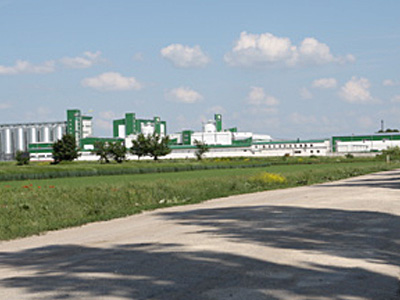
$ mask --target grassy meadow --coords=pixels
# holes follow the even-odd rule
[[[149,173],[77,177],[49,178],[30,180],[0,181],[0,240],[4,240],[36,234],[47,231],[125,216],[156,208],[193,203],[224,196],[305,185],[335,180],[400,167],[399,163],[388,164],[373,160],[340,160],[336,159],[307,161],[296,159],[291,162],[279,160],[270,160],[265,164],[266,160],[244,160],[236,159],[232,161],[227,160],[198,162],[194,161],[170,162],[142,162],[106,165],[91,163],[73,163],[60,167],[71,171],[84,168],[143,168],[144,165],[153,168],[172,168],[156,173]],[[225,164],[225,168],[184,171],[177,171],[176,166],[193,164],[216,165],[220,166]],[[32,165],[25,168],[40,169],[41,165]],[[230,164],[236,164],[236,168],[229,168]],[[14,165],[14,169],[26,171]],[[47,168],[59,166],[44,166]],[[257,163],[262,166],[257,168]]]

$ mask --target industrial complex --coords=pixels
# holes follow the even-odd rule
[[[21,151],[29,152],[31,160],[52,160],[52,144],[67,133],[74,136],[81,153],[80,160],[98,160],[97,156],[92,153],[95,142],[100,141],[111,143],[118,141],[123,142],[128,149],[132,146],[132,140],[136,139],[139,134],[149,135],[156,133],[162,136],[169,136],[171,152],[164,158],[194,158],[196,150],[196,141],[206,144],[210,147],[205,157],[226,157],[235,156],[240,157],[263,156],[322,156],[343,155],[348,153],[370,155],[391,147],[400,146],[400,133],[388,133],[365,135],[335,136],[327,139],[309,140],[274,140],[270,135],[262,134],[255,134],[251,132],[241,132],[236,128],[223,129],[222,114],[215,114],[214,119],[204,123],[200,132],[189,130],[184,130],[178,133],[167,134],[167,122],[156,116],[151,119],[138,119],[135,113],[126,113],[124,117],[113,121],[113,137],[106,138],[93,136],[92,116],[83,115],[79,109],[67,110],[67,121],[51,122],[11,124],[0,124],[0,160],[10,160],[14,159],[16,152]],[[128,155],[128,159],[137,159],[132,155]]]

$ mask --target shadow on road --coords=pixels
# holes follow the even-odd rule
[[[29,294],[42,292],[50,299],[83,299],[88,297],[109,299],[113,297],[124,299],[260,299],[264,300],[303,299],[362,299],[381,300],[398,299],[396,293],[397,279],[372,270],[348,267],[332,267],[311,262],[302,268],[270,262],[267,256],[262,260],[247,256],[211,251],[202,251],[197,248],[188,251],[178,244],[127,244],[107,248],[85,247],[73,245],[38,248],[12,253],[0,252],[0,269],[10,267],[19,270],[32,270],[36,276],[16,275],[0,281],[0,293],[8,288],[25,288]],[[184,212],[159,212],[160,216],[184,225],[197,225],[203,228],[200,232],[227,239],[241,244],[246,243],[285,249],[296,249],[342,257],[363,259],[380,264],[399,265],[400,227],[400,217],[382,213],[357,212],[325,209],[313,209],[293,207],[263,206],[259,207],[237,207],[221,209],[197,209]],[[48,299],[44,295],[39,299]]]

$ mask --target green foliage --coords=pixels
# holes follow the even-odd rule
[[[132,141],[132,148],[131,146],[130,151],[133,155],[137,155],[139,159],[143,156],[144,156],[148,155],[150,146],[149,143],[149,139],[142,133],[137,136],[137,139],[133,140]]]
[[[390,160],[400,160],[400,147],[398,146],[395,147],[390,147],[385,150],[382,150],[382,154],[378,156],[379,158],[383,159],[387,159],[388,156]]]
[[[94,145],[94,149],[92,152],[92,154],[98,155],[100,157],[99,160],[102,163],[109,163],[111,154],[110,153],[110,148],[109,144],[108,144],[103,141],[96,141]]]
[[[109,145],[109,152],[112,157],[117,163],[121,163],[126,160],[127,149],[123,143],[121,142],[116,142]]]
[[[209,151],[209,146],[206,144],[197,140],[195,140],[194,143],[195,144],[197,149],[196,150],[195,155],[197,159],[198,160],[202,160],[204,154]]]
[[[148,136],[147,138],[148,142],[148,154],[156,160],[158,160],[159,157],[164,156],[170,153],[172,151],[171,150],[168,145],[169,145],[169,136],[163,137],[156,133],[152,133],[154,134]]]
[[[387,129],[383,131],[384,130],[379,130],[378,133],[397,133],[400,131],[397,129],[391,129],[389,128]]]
[[[76,144],[76,141],[73,135],[68,134],[64,134],[66,135],[63,135],[62,139],[55,142],[54,141],[52,148],[53,148],[52,155],[53,153],[54,164],[58,164],[62,161],[72,161],[77,158],[78,158],[79,154],[78,153],[78,148]]]
[[[162,137],[156,133],[151,134],[153,135],[144,136],[143,134],[139,134],[136,140],[132,140],[133,145],[130,149],[130,151],[133,155],[137,155],[139,158],[143,156],[150,156],[154,158],[154,160],[158,160],[159,157],[169,154],[171,150],[168,145],[169,145],[169,137]]]
[[[21,151],[17,151],[16,153],[16,157],[17,165],[21,166],[24,165],[28,165],[30,160],[30,156],[29,152]]]
[[[354,155],[350,153],[347,153],[345,156],[346,159],[353,159],[354,157]]]

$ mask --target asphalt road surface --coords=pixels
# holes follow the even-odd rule
[[[0,243],[0,299],[10,300],[39,299],[190,299],[311,300],[359,300],[363,299],[380,300],[400,299],[399,289],[400,261],[400,169],[321,185],[257,193],[212,200],[201,204],[163,209],[126,218],[53,232],[38,236]]]

